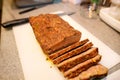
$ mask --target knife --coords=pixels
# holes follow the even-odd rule
[[[1,24],[4,28],[12,27],[13,26],[23,24],[29,22],[29,17],[25,18],[17,19],[5,22]],[[62,12],[64,13],[55,13],[60,16],[66,15],[70,15],[69,16],[75,13],[76,12],[70,12],[66,13]]]

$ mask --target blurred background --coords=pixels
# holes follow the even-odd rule
[[[2,11],[2,0],[0,0],[0,23],[1,25],[1,21]],[[0,41],[1,39],[1,26],[0,28]]]
[[[2,0],[0,0],[0,22],[1,24],[1,19],[2,7]]]

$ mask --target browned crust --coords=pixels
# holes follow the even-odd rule
[[[77,30],[76,30],[65,21],[57,15],[53,14],[41,14],[41,15],[34,17],[30,17],[30,19],[29,20],[35,34],[36,38],[40,44],[42,48],[45,53],[50,54],[54,52],[55,51],[70,45],[74,43],[79,41],[81,37],[81,32]]]
[[[79,64],[65,72],[64,71],[64,76],[68,78],[68,79],[73,78],[79,75],[81,72],[86,70],[90,67],[98,63],[101,59],[101,55],[97,55],[97,56],[86,61],[80,64]]]
[[[83,40],[79,42],[77,42],[67,47],[60,50],[56,52],[51,54],[50,56],[49,54],[49,58],[53,60],[54,59],[67,52],[74,49],[79,46],[81,46],[89,41],[90,40],[86,39],[84,40]]]
[[[84,44],[84,45],[77,48],[71,51],[60,56],[53,60],[54,65],[55,64],[58,64],[63,61],[67,59],[76,55],[80,54],[93,46],[92,42],[91,42]]]
[[[88,50],[87,51],[82,53],[82,54],[76,56],[66,60],[56,66],[58,67],[60,71],[64,72],[73,67],[76,66],[76,65],[81,63],[96,56],[97,54],[98,56],[98,49],[96,48],[92,48]]]
[[[100,64],[96,64],[98,65],[95,65],[91,67],[85,71],[83,71],[83,72],[79,74],[80,75],[76,77],[69,80],[89,80],[89,79],[94,77],[97,78],[95,77],[100,78],[107,75],[108,71],[108,69],[102,65]]]

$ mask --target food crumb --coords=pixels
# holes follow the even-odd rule
[[[49,67],[52,68],[52,66]]]
[[[47,61],[50,59],[46,58]]]

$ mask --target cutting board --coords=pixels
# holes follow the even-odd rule
[[[13,30],[16,42],[19,55],[19,56],[21,63],[25,79],[26,80],[65,80],[65,79],[58,69],[49,61],[45,59],[47,58],[44,54],[42,50],[35,37],[31,27],[29,23],[28,23],[26,24],[25,24],[13,27]],[[66,15],[65,16],[61,16],[61,18],[62,18],[66,21],[72,26],[76,29],[82,32],[82,39],[88,38],[89,40],[93,42],[94,46],[98,47],[99,48],[99,52],[102,56],[102,60],[99,62],[108,68],[110,69],[110,68],[114,66],[120,62],[120,56],[111,49],[98,39],[85,29],[81,25],[77,23],[70,17]]]
[[[106,77],[105,76],[105,80],[120,80],[120,69],[116,71]]]

